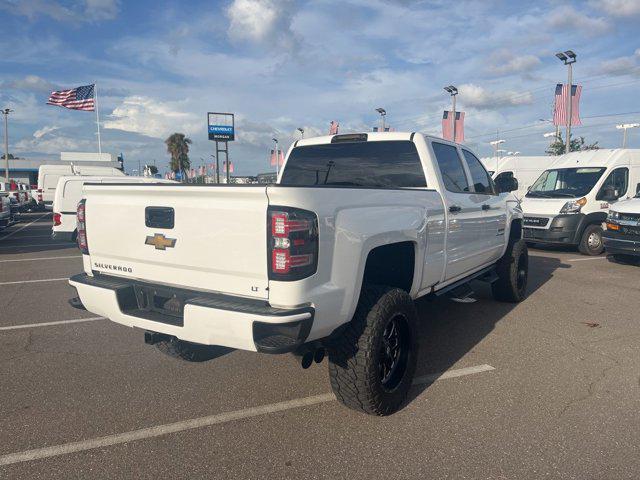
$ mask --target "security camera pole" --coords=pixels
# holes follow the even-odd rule
[[[453,141],[456,142],[456,95],[458,94],[458,90],[455,86],[451,85],[443,88],[450,94],[452,98],[452,111],[453,131]]]
[[[8,137],[8,115],[14,111],[8,108],[6,108],[0,111],[4,116],[4,123],[5,157],[5,181],[9,182],[9,158]]]
[[[572,118],[572,66],[576,61],[576,54],[571,50],[557,53],[556,57],[562,61],[568,66],[568,86],[566,111],[567,115],[566,138],[565,153],[570,153],[570,147],[571,126]]]
[[[376,108],[376,111],[380,114],[381,118],[381,123],[382,127],[381,131],[384,132],[385,132],[385,122],[386,110],[383,108]]]

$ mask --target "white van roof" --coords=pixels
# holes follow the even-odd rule
[[[585,167],[608,167],[612,165],[633,165],[640,166],[640,149],[600,149],[596,150],[588,150],[568,153],[557,157],[557,159],[549,168],[557,169],[558,168],[568,168],[584,166]]]
[[[501,172],[516,169],[523,169],[530,168],[544,170],[548,168],[548,165],[552,164],[557,157],[547,156],[518,156],[490,157],[484,157],[480,159],[487,170],[495,172]]]

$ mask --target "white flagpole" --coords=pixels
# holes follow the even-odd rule
[[[95,82],[94,85],[94,98],[95,102],[96,120],[97,128],[98,150],[101,155],[101,142],[100,131],[99,112],[98,99],[97,82]]]

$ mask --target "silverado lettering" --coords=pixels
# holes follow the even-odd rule
[[[131,267],[122,266],[106,264],[102,263],[94,262],[94,267],[98,269],[117,271],[123,272],[132,273],[133,271]]]

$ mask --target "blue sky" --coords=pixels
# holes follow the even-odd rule
[[[269,171],[268,152],[274,134],[287,146],[298,137],[296,127],[304,127],[307,136],[327,133],[330,120],[340,121],[341,132],[371,129],[377,122],[376,106],[388,111],[387,122],[396,129],[440,134],[440,114],[450,103],[442,87],[454,83],[459,89],[458,106],[466,112],[467,143],[483,156],[492,154],[488,143],[497,134],[507,141],[503,148],[533,155],[542,154],[548,142],[541,134],[554,129],[538,119],[550,118],[555,84],[566,79],[566,68],[553,56],[556,51],[572,49],[578,54],[574,80],[583,85],[582,113],[584,126],[574,131],[605,147],[618,147],[622,139],[614,124],[640,120],[640,114],[602,117],[614,113],[640,112],[640,34],[640,0],[588,0],[583,2],[482,0],[478,1],[345,0],[341,1],[247,0],[197,2],[90,0],[5,0],[0,3],[0,16],[5,33],[0,40],[0,106],[14,108],[10,126],[11,152],[25,157],[58,157],[60,151],[93,151],[96,147],[94,114],[44,105],[50,91],[98,81],[104,151],[124,153],[129,170],[153,159],[163,169],[169,159],[162,140],[174,131],[186,133],[193,141],[191,160],[196,164],[209,159],[215,145],[206,139],[206,111],[236,112],[237,141],[229,149],[238,175]],[[630,146],[640,148],[640,130],[630,132]]]

